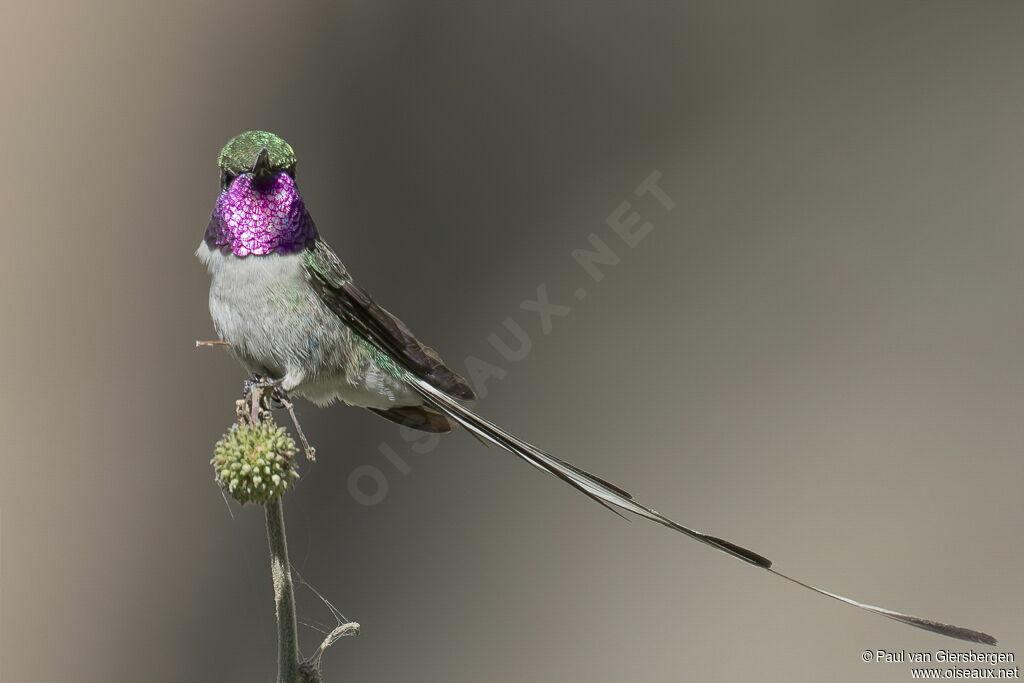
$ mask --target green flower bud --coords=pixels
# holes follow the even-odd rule
[[[282,427],[265,422],[258,425],[236,424],[216,444],[214,457],[211,461],[215,471],[215,481],[241,504],[251,502],[262,504],[281,497],[298,477],[294,462],[296,444]]]

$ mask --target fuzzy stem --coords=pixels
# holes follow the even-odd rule
[[[295,605],[290,565],[288,557],[282,502],[279,498],[265,504],[267,531],[271,557],[271,566],[278,630],[279,651],[278,656],[278,683],[300,683],[298,646]]]

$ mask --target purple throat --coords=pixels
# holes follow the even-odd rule
[[[219,195],[204,237],[206,244],[211,248],[217,248],[224,252],[231,251],[235,256],[264,255],[275,253],[293,253],[313,246],[318,233],[291,176],[281,172],[270,178],[258,180],[251,174],[240,175]]]

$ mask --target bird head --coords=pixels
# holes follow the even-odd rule
[[[291,146],[277,135],[263,131],[247,131],[232,138],[223,148],[218,156],[218,163],[221,173],[221,190],[204,238],[209,247],[232,251],[237,256],[289,253],[308,247],[318,235],[294,181],[296,159]]]

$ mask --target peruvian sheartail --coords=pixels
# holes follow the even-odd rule
[[[231,139],[220,152],[221,189],[203,239],[196,253],[212,274],[209,308],[217,334],[250,373],[274,384],[282,391],[324,405],[340,400],[416,429],[445,433],[460,425],[483,441],[497,445],[540,470],[552,475],[609,509],[628,512],[660,524],[747,563],[826,596],[909,625],[956,638],[993,645],[997,642],[991,635],[873,606],[803,583],[773,569],[769,559],[729,541],[686,527],[635,500],[628,492],[550,454],[481,417],[459,401],[475,397],[468,383],[444,364],[437,352],[420,342],[399,319],[380,306],[354,280],[333,250],[322,240],[296,185],[296,157],[290,145],[273,133],[250,130]]]

